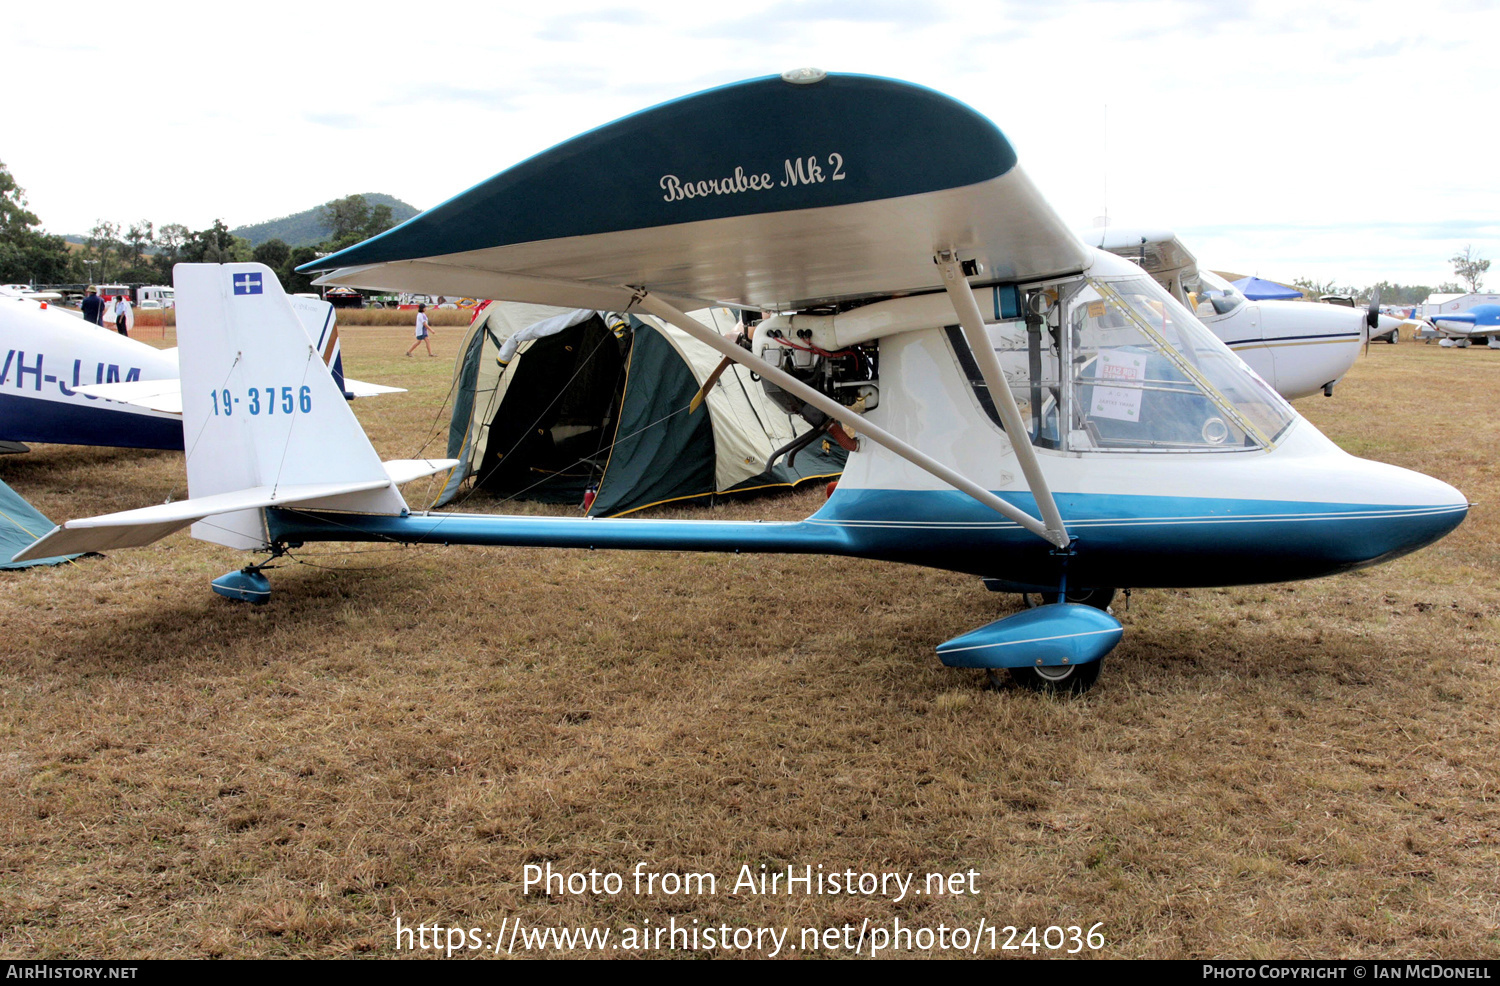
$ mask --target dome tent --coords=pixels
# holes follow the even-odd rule
[[[722,372],[695,413],[688,404],[720,363],[719,354],[681,331],[646,317],[508,303],[490,303],[475,315],[456,364],[448,456],[461,462],[449,474],[435,505],[450,503],[470,483],[501,497],[578,504],[589,487],[598,487],[590,515],[616,516],[661,503],[722,494],[787,487],[840,474],[847,454],[831,440],[815,441],[788,463],[786,456],[766,468],[774,452],[810,430],[806,422],[775,404],[748,371],[736,364]],[[694,316],[724,331],[734,326],[735,316],[726,310],[707,310]]]

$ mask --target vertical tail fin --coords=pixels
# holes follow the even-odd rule
[[[336,385],[347,399],[352,397],[344,377],[337,321],[337,312],[333,305],[325,300],[293,295],[286,298],[318,350],[324,362],[328,367]]]
[[[342,381],[336,381],[271,269],[256,263],[178,265],[174,269],[179,335],[184,435],[189,492],[194,499],[253,488],[388,481],[383,488],[333,498],[336,502],[304,504],[379,514],[400,514],[408,508],[346,402]],[[266,542],[263,516],[258,509],[217,515],[194,524],[193,536],[238,548],[258,548]]]

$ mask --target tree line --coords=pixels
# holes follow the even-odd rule
[[[1314,299],[1324,295],[1340,295],[1367,300],[1378,293],[1380,304],[1399,305],[1418,305],[1434,294],[1453,294],[1476,293],[1482,290],[1483,278],[1492,263],[1467,244],[1464,249],[1448,259],[1459,281],[1444,282],[1435,286],[1418,284],[1406,285],[1383,280],[1364,288],[1347,285],[1340,285],[1333,281],[1324,282],[1309,278],[1297,278],[1292,285]]]
[[[220,218],[206,229],[193,230],[178,222],[158,225],[147,219],[128,224],[101,219],[92,227],[81,249],[72,249],[64,237],[43,231],[39,218],[27,208],[25,195],[4,163],[0,161],[0,283],[64,284],[69,283],[171,283],[172,266],[181,263],[259,261],[274,270],[288,293],[311,291],[311,280],[294,268],[395,226],[389,205],[370,205],[361,194],[333,200],[319,208],[319,219],[330,234],[320,245],[292,247],[276,238],[255,246],[233,234]]]
[[[333,200],[319,208],[319,218],[329,236],[317,246],[290,246],[278,238],[253,246],[233,233],[217,218],[209,228],[195,231],[181,224],[156,225],[146,219],[126,225],[101,219],[90,231],[82,250],[71,250],[63,237],[42,231],[39,218],[26,208],[25,195],[4,164],[0,161],[0,283],[171,283],[171,267],[177,263],[259,261],[275,271],[288,294],[311,290],[310,278],[295,272],[296,267],[390,229],[395,225],[389,205],[370,205],[362,194]],[[1314,298],[1328,293],[1368,299],[1377,290],[1382,304],[1419,304],[1433,293],[1463,293],[1466,289],[1453,281],[1434,286],[1384,281],[1362,288],[1300,277],[1291,284]],[[1469,246],[1448,261],[1469,292],[1478,292],[1491,262]]]

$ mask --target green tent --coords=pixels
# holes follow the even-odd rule
[[[834,478],[842,471],[846,453],[831,441],[815,441],[789,464],[784,456],[766,468],[774,452],[808,430],[808,424],[775,404],[748,371],[736,364],[723,371],[696,412],[689,412],[690,401],[719,364],[720,354],[680,330],[646,317],[493,302],[476,314],[456,364],[448,456],[461,462],[449,475],[435,505],[452,502],[469,484],[503,498],[582,504],[586,489],[597,488],[590,515],[616,516],[665,502],[794,486],[805,481]],[[725,332],[737,321],[731,312],[720,309],[694,313],[698,319]]]
[[[9,561],[13,556],[53,529],[54,524],[1,480],[0,482],[0,570],[20,569],[38,565],[56,565],[73,559],[79,555],[62,556],[16,563]]]

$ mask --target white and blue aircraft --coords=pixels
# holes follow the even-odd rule
[[[1500,304],[1480,304],[1462,312],[1437,313],[1429,317],[1435,327],[1444,337],[1445,342],[1450,339],[1465,347],[1475,340],[1486,340],[1489,348],[1500,349]]]
[[[27,295],[0,290],[0,444],[21,452],[27,442],[181,450],[184,444],[177,349],[160,350],[106,328],[86,322],[76,315]],[[332,305],[317,299],[293,297],[289,300],[311,343],[319,349],[340,387],[353,398],[402,390],[344,378],[338,330]]]
[[[1372,337],[1398,341],[1400,320],[1378,314],[1378,302],[1367,309],[1352,309],[1345,306],[1271,300],[1250,301],[1230,282],[1199,266],[1195,257],[1170,230],[1105,227],[1080,234],[1085,242],[1136,262],[1284,397],[1293,400],[1320,392],[1329,397]]]
[[[32,442],[110,446],[152,449],[182,449],[183,443],[180,415],[117,403],[87,391],[89,385],[117,384],[156,386],[179,376],[175,352],[159,350],[95,324],[34,297],[0,291],[0,441],[11,443]]]
[[[271,279],[255,292],[230,288],[259,264],[183,265],[176,268],[185,425],[203,437],[186,456],[190,499],[62,524],[17,558],[144,545],[192,523],[194,537],[275,556],[320,541],[828,554],[905,562],[983,576],[991,587],[1057,598],[938,645],[949,666],[1008,670],[1026,687],[1071,692],[1088,687],[1124,630],[1104,606],[1117,586],[1195,587],[1305,579],[1358,569],[1422,548],[1458,526],[1470,506],[1460,492],[1434,478],[1348,455],[1317,431],[1137,265],[1081,243],[1041,197],[995,124],[947,96],[896,80],[803,70],[702,92],[616,121],[532,158],[384,234],[311,264],[328,284],[503,299],[625,313],[667,322],[758,373],[775,397],[817,421],[835,420],[858,440],[840,484],[817,513],[800,522],[566,518],[411,511],[397,487],[406,480],[452,467],[452,460],[381,462]],[[684,313],[712,304],[783,313],[759,323],[748,350]],[[270,586],[259,564],[215,580],[221,595],[264,602]]]

